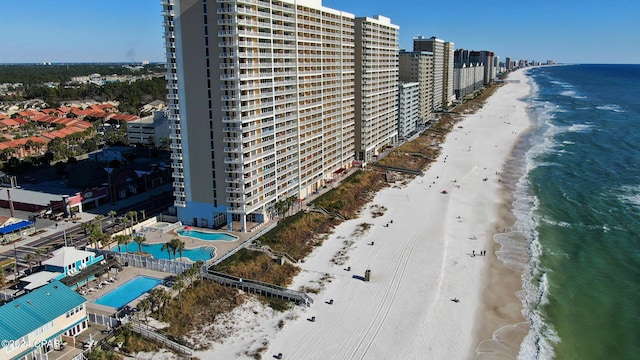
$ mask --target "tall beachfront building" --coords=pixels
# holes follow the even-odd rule
[[[413,52],[431,52],[433,55],[433,72],[432,91],[433,101],[432,106],[434,111],[441,110],[448,106],[454,98],[453,81],[453,66],[454,44],[435,37],[427,38],[422,36],[418,36],[413,38]]]
[[[432,52],[410,52],[402,50],[399,53],[399,79],[403,82],[416,82],[419,84],[420,118],[420,123],[425,124],[433,118],[433,102],[434,104],[433,82],[434,78],[433,71],[434,58]]]
[[[355,15],[323,7],[320,0],[162,0],[166,43],[169,114],[175,205],[178,217],[183,223],[203,227],[226,227],[245,232],[275,216],[278,202],[303,199],[350,167],[356,153],[356,96],[356,76]],[[391,25],[375,19],[365,29],[380,27],[380,36],[370,38],[381,43],[368,64],[375,66],[384,65],[391,47],[397,40],[397,31],[386,34]],[[383,99],[390,95],[396,105],[397,80],[386,72],[363,77],[377,85],[387,81],[373,97]],[[384,112],[385,101],[377,100],[367,111]],[[386,139],[395,134],[395,130],[371,135],[370,140]],[[388,124],[383,121],[372,121],[366,124],[376,131]]]
[[[455,50],[453,42],[444,42],[444,69],[443,92],[443,102],[447,107],[451,105],[455,99],[454,82],[454,56]]]
[[[355,84],[356,106],[355,110],[356,118],[355,139],[356,143],[357,159],[365,162],[374,160],[384,147],[398,141],[397,123],[398,117],[398,57],[399,41],[398,37],[399,27],[391,23],[390,19],[379,15],[372,17],[359,17],[355,19],[355,48],[356,80]]]

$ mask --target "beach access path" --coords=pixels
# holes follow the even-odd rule
[[[280,352],[287,359],[471,359],[481,339],[477,338],[478,318],[478,312],[485,300],[484,294],[488,262],[496,262],[493,237],[496,227],[501,223],[500,210],[503,205],[501,171],[521,133],[530,126],[525,104],[518,100],[530,92],[523,70],[510,73],[509,79],[521,81],[505,83],[475,114],[467,115],[447,137],[439,157],[424,174],[405,185],[399,183],[379,192],[358,218],[341,223],[324,243],[299,265],[303,269],[290,288],[317,287],[320,292],[310,295],[316,300],[312,308],[297,307],[285,315],[274,314],[286,320],[283,326],[274,326],[274,320],[260,315],[261,323],[247,327],[209,350],[193,353],[200,358],[250,358],[248,349],[266,347],[263,357],[270,358]],[[364,281],[365,270],[370,270],[370,281]],[[382,209],[384,215],[376,215]]]

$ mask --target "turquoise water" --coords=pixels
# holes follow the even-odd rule
[[[187,237],[192,237],[200,240],[209,241],[226,241],[230,242],[238,239],[238,237],[229,234],[223,233],[215,233],[196,230],[192,229],[186,230],[183,228],[175,232],[180,236]]]
[[[119,309],[130,302],[147,292],[162,282],[162,280],[156,278],[141,276],[137,276],[107,293],[96,300],[94,303]],[[115,286],[119,283],[116,282],[109,286]]]
[[[198,260],[207,261],[215,257],[215,248],[207,246],[204,246],[193,249],[184,249],[182,256],[187,258],[194,262]],[[157,259],[173,259],[174,257],[173,253],[169,254],[168,252],[161,249],[163,244],[142,244],[142,251],[150,254]],[[139,248],[137,243],[132,242],[125,247],[124,245],[112,247],[110,251],[127,253],[128,252],[138,252]],[[175,257],[180,257],[180,253],[176,253]]]
[[[510,249],[525,248],[526,257],[511,256],[504,262],[515,268],[524,268],[524,292],[522,299],[531,329],[520,349],[519,359],[640,359],[640,129],[640,65],[573,65],[530,69],[528,73],[534,83],[532,94],[528,99],[534,129],[525,140],[526,151],[522,159],[524,176],[514,186],[515,194],[514,213],[518,220],[513,229],[522,236],[512,236],[512,244],[504,243]],[[527,244],[515,244],[524,238]],[[515,264],[524,258],[524,264]]]

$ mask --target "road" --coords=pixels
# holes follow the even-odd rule
[[[16,246],[12,249],[6,249],[0,253],[0,260],[11,259],[17,259],[19,273],[29,269],[29,266],[25,260],[27,254],[35,254],[36,250],[41,249],[46,252],[41,259],[35,258],[37,262],[46,259],[46,253],[66,245],[80,247],[88,245],[91,241],[89,237],[82,228],[82,222],[69,224],[64,222],[60,227],[55,221],[39,219],[36,222],[36,230],[43,230],[47,228],[56,232],[48,235],[34,236],[32,241],[20,241],[20,245]],[[146,218],[155,216],[167,210],[173,203],[172,193],[167,191],[151,196],[147,195],[145,200],[126,199],[129,201],[121,201],[120,204],[108,205],[89,211],[104,215],[111,209],[115,208],[117,214],[114,219],[106,215],[101,222],[101,226],[104,233],[112,233],[120,231],[125,228],[125,224],[118,221],[118,217],[130,211],[144,212]],[[134,220],[129,220],[128,225],[132,225]],[[139,217],[139,221],[145,220]],[[96,220],[85,220],[84,222]]]

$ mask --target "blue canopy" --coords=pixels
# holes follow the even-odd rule
[[[33,222],[25,220],[20,220],[22,221],[7,226],[1,227],[0,228],[0,234],[5,235],[19,230],[25,228],[29,227],[33,225]]]

